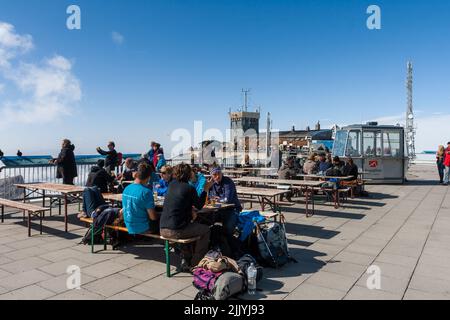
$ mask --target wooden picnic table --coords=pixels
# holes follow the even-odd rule
[[[261,206],[262,211],[265,211],[265,206],[268,205],[270,206],[273,212],[281,211],[280,210],[277,200],[278,197],[288,192],[288,190],[272,189],[263,188],[247,187],[236,186],[236,190],[238,195],[245,196],[256,197]]]
[[[205,205],[199,212],[200,213],[208,213],[212,211],[222,210],[229,209],[234,207],[234,204],[227,204],[217,203],[213,205],[209,204]],[[122,194],[118,194],[104,193],[102,195],[105,200],[108,200],[112,202],[122,202]],[[155,203],[155,207],[159,208],[163,208],[164,201],[164,197],[162,197],[158,196],[158,197],[154,199]]]
[[[24,189],[24,195],[23,202],[25,203],[30,196],[34,194],[38,194],[42,195],[42,206],[45,207],[46,191],[58,193],[62,194],[64,198],[64,214],[65,232],[68,232],[68,196],[77,196],[83,193],[85,188],[83,187],[53,183],[32,183],[30,184],[15,184],[16,187]],[[27,190],[31,191],[27,195]],[[61,204],[59,204],[60,208],[61,210]]]
[[[320,181],[296,180],[278,179],[271,179],[256,177],[243,177],[235,180],[236,182],[240,182],[260,184],[273,185],[281,186],[282,185],[286,185],[301,190],[305,197],[305,211],[307,217],[311,217],[315,213],[314,204],[314,188],[322,187],[320,186],[324,183]],[[312,205],[312,213],[309,212],[309,204],[310,200]],[[287,190],[284,192],[288,192]]]

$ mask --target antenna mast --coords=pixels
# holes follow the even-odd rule
[[[416,133],[414,125],[413,100],[413,67],[411,62],[409,61],[407,65],[407,81],[406,85],[407,89],[407,102],[406,125],[406,142],[409,161],[410,162],[416,158],[415,147],[415,137]]]
[[[242,89],[242,93],[244,93],[244,110],[242,111],[247,112],[248,110],[248,95],[250,91],[250,89]]]

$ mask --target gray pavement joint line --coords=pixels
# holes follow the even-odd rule
[[[394,238],[407,222],[409,219],[416,211],[420,206],[421,202],[422,204],[423,199],[425,199],[432,190],[432,188],[430,188],[427,193],[423,196],[421,200],[408,216],[404,222],[397,230],[393,235],[389,241],[380,251],[380,253],[391,243]],[[363,276],[366,273],[364,272],[356,281],[353,285],[347,292],[347,294],[343,297],[345,298],[353,288]],[[372,263],[378,258],[380,254],[379,254],[372,260],[371,264]],[[417,189],[418,187],[414,188]],[[418,261],[420,258],[419,256],[419,258]]]
[[[436,214],[430,229],[422,247],[419,258],[416,263],[410,278],[409,277],[408,283],[402,296],[402,300],[403,300],[409,287],[413,277],[416,269],[419,263],[428,241],[431,233],[432,232],[437,219],[440,213],[440,209],[442,205],[448,194],[448,189],[447,191],[442,198],[441,202],[440,203],[439,209]],[[431,187],[430,192],[432,189]]]
[[[361,232],[359,236],[357,237],[340,251],[333,256],[332,258],[327,261],[328,262],[332,260],[349,246],[357,239],[361,236],[360,235],[366,231],[372,226],[382,219],[392,211],[396,206],[397,205],[393,205],[390,209],[385,212],[382,216],[369,226]],[[286,298],[290,295],[300,286],[314,274],[311,274],[308,276],[296,287],[284,298]],[[352,286],[347,292],[342,299],[343,299],[347,296],[349,292],[365,273],[363,273],[355,282]],[[396,232],[392,237],[391,239],[381,251],[386,247],[395,235],[400,230],[403,225],[396,231]],[[411,213],[408,217],[408,218],[413,214],[417,207],[411,212]],[[419,187],[415,186],[412,191],[415,191]],[[377,256],[372,261],[372,262],[376,260]],[[397,202],[398,203],[401,199],[399,198]],[[316,284],[314,285],[318,286],[323,287],[321,286]],[[346,222],[347,224],[350,220]]]

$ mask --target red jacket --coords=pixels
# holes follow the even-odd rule
[[[445,151],[444,165],[448,167],[450,167],[450,147],[448,147]]]

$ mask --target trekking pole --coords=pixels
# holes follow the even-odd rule
[[[256,222],[254,222],[258,233],[261,234],[261,237],[264,243],[267,248],[271,258],[272,258],[273,261],[276,266],[277,264],[277,263],[264,237],[264,236],[261,231],[258,223]]]

